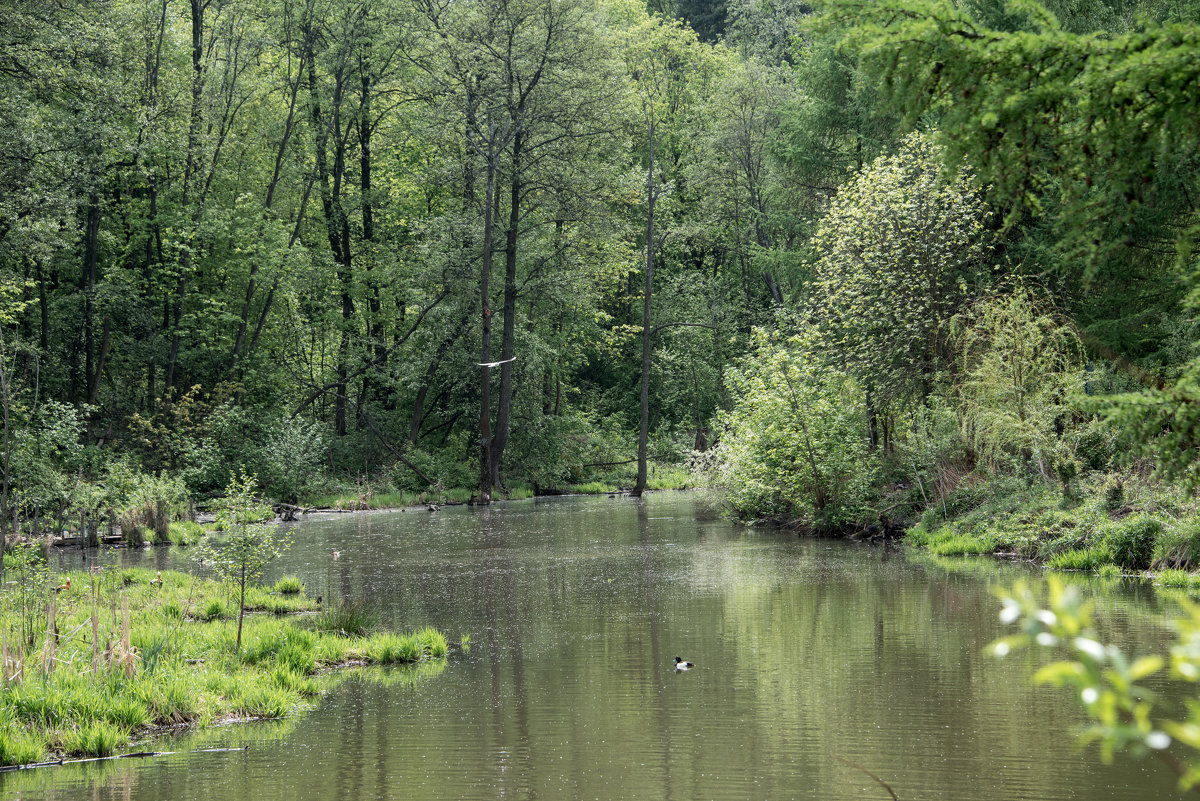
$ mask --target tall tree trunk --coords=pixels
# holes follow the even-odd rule
[[[335,373],[339,380],[335,387],[335,434],[340,437],[346,434],[347,385],[350,327],[354,312],[348,219],[341,204],[341,189],[345,166],[345,148],[341,138],[341,109],[344,85],[343,66],[335,73],[330,126],[325,125],[319,94],[314,53],[308,50],[308,79],[311,98],[316,167],[328,239],[335,264],[341,291],[341,325]],[[331,176],[328,161],[328,142],[331,128],[335,135],[334,165]],[[311,47],[313,33],[306,27],[305,36]]]
[[[39,349],[43,355],[47,353],[49,347],[48,343],[49,321],[48,289],[41,258],[35,258],[34,263],[38,289],[39,319]]]
[[[640,497],[646,489],[648,473],[649,386],[651,355],[651,311],[653,268],[655,189],[654,184],[655,126],[651,117],[647,122],[649,153],[647,177],[648,209],[646,235],[646,253],[643,290],[642,337],[642,350],[640,384],[640,402],[638,452],[638,469],[636,483],[630,494]]]
[[[506,233],[504,294],[500,392],[498,404],[496,428],[492,444],[490,462],[492,486],[502,486],[500,479],[500,469],[503,452],[507,444],[512,406],[512,390],[513,358],[515,346],[515,316],[517,289],[516,278],[517,253],[520,217],[522,136],[519,132],[513,139],[511,168],[509,221]]]
[[[94,191],[89,195],[85,227],[84,252],[84,263],[81,278],[81,286],[84,298],[84,313],[83,318],[85,363],[84,376],[87,385],[84,393],[74,393],[77,397],[81,394],[90,398],[93,394],[93,387],[98,377],[94,365],[94,299],[98,260],[98,237],[100,221],[100,206],[98,194]]]
[[[381,308],[380,278],[375,272],[377,257],[375,245],[375,235],[372,178],[372,129],[371,108],[373,81],[370,43],[366,42],[359,62],[360,80],[359,136],[360,174],[360,196],[363,250],[366,256],[363,265],[370,292],[368,299],[370,315],[367,322],[368,345],[372,362],[380,373],[385,372],[388,359],[388,349],[383,340],[383,330]],[[374,397],[381,401],[385,390],[379,386],[373,386],[372,375],[368,372],[363,375],[363,399],[368,402]]]
[[[489,503],[492,486],[491,457],[491,442],[492,438],[490,388],[491,335],[492,313],[489,296],[492,265],[493,231],[493,204],[495,189],[495,161],[494,146],[495,134],[493,130],[488,146],[485,197],[483,206],[484,228],[482,251],[482,262],[479,287],[481,310],[480,379],[480,403],[479,426],[480,448],[480,503]]]
[[[203,49],[204,12],[211,0],[190,0],[192,45],[192,65],[191,98],[187,139],[187,150],[182,189],[181,208],[187,212],[191,203],[192,182],[199,168],[199,142],[202,124],[202,103],[204,80]],[[172,335],[164,384],[164,395],[169,397],[176,384],[183,312],[196,242],[196,226],[201,212],[198,202],[185,235],[172,307],[171,322]]]
[[[94,405],[97,401],[100,385],[100,379],[104,370],[111,341],[111,314],[105,314],[103,321],[100,349],[96,363],[95,370],[91,375],[89,381],[89,388],[88,403]]]

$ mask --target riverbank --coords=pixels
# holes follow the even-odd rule
[[[1200,504],[1193,493],[1132,473],[1098,473],[1084,479],[1067,495],[1048,485],[1004,477],[964,484],[941,503],[926,510],[919,522],[906,531],[905,542],[939,555],[989,554],[1033,560],[1057,570],[1087,570],[1109,575],[1147,573],[1166,578],[1166,582],[1200,587],[1200,574],[1192,573],[1200,567]]]
[[[294,507],[298,510],[313,512],[332,512],[378,510],[439,506],[466,505],[478,496],[478,488],[436,488],[419,492],[399,490],[385,486],[373,488],[370,484],[306,497]],[[626,492],[636,478],[632,475],[614,475],[604,479],[578,484],[568,484],[561,487],[540,487],[528,485],[515,485],[506,489],[498,489],[493,493],[492,500],[524,500],[539,496],[606,494]],[[652,471],[647,482],[647,490],[684,490],[698,487],[698,479],[690,472],[681,468],[672,467]]]
[[[246,615],[240,651],[235,648],[238,609],[225,586],[182,573],[131,569],[62,573],[50,578],[36,562],[11,563],[8,576],[17,575],[0,616],[3,662],[0,691],[0,766],[28,764],[66,756],[109,756],[138,738],[169,729],[206,726],[234,720],[280,718],[313,703],[326,690],[321,673],[348,665],[411,663],[444,658],[448,649],[444,635],[429,627],[407,634],[370,631],[371,616],[353,608],[323,609],[319,601],[293,591],[296,582],[280,582],[279,589],[257,587],[247,593],[247,611],[262,613]]]

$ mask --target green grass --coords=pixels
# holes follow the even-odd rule
[[[299,578],[295,576],[285,576],[278,580],[274,586],[274,591],[281,594],[290,595],[302,593],[305,589],[303,584]]]
[[[347,637],[363,637],[373,632],[379,623],[378,615],[364,603],[351,601],[332,606],[316,617],[315,625],[318,630]]]
[[[929,544],[929,550],[936,556],[958,556],[963,555],[992,553],[995,548],[995,541],[989,537],[970,534],[954,534]]]
[[[614,483],[610,482],[593,481],[588,483],[580,484],[571,484],[566,487],[564,491],[575,494],[601,494],[610,493],[618,491],[618,485]]]
[[[267,615],[247,615],[241,651],[234,647],[237,623],[227,602],[227,587],[179,573],[128,569],[97,574],[71,573],[71,588],[56,596],[56,623],[61,636],[51,650],[44,641],[45,622],[31,648],[11,655],[23,666],[23,678],[0,686],[0,765],[28,764],[58,756],[106,756],[117,752],[149,725],[185,724],[203,725],[237,718],[278,718],[305,707],[328,687],[323,670],[343,664],[421,662],[446,656],[446,640],[436,629],[426,628],[409,634],[377,633],[355,639],[314,626],[312,618],[290,619]],[[255,587],[256,598],[277,601],[282,611],[315,610],[317,605],[299,593],[283,597]],[[10,605],[0,617],[0,624],[13,631],[19,610]],[[93,614],[100,642],[92,643]],[[32,607],[44,616],[42,598]]]
[[[1112,554],[1104,545],[1084,548],[1068,549],[1055,554],[1048,559],[1047,564],[1050,568],[1058,570],[1096,570],[1105,564],[1112,564]]]
[[[1003,477],[966,483],[922,515],[919,523],[906,531],[906,543],[943,555],[974,553],[990,543],[992,552],[1005,552],[1041,561],[1053,569],[1105,571],[1105,575],[1118,576],[1127,571],[1182,569],[1200,566],[1200,504],[1189,494],[1129,475],[1122,475],[1121,504],[1113,504],[1114,474],[1096,473],[1081,479],[1079,491],[1068,500],[1052,485]]]
[[[110,723],[92,720],[84,723],[77,728],[67,729],[61,736],[59,748],[63,753],[74,756],[111,756],[127,739],[127,730]]]
[[[660,467],[653,470],[647,478],[647,488],[651,490],[681,490],[696,487],[696,478],[685,469],[677,467]]]
[[[224,601],[220,599],[209,599],[198,612],[196,616],[199,620],[206,621],[211,621],[229,617],[230,613],[228,608]]]
[[[170,541],[179,546],[185,546],[194,544],[204,537],[207,533],[204,527],[197,523],[190,521],[180,521],[170,523]]]
[[[1183,588],[1189,587],[1191,583],[1191,576],[1187,571],[1176,569],[1165,569],[1158,573],[1155,579],[1155,583],[1164,587]]]
[[[985,533],[964,532],[951,525],[945,525],[929,531],[924,524],[920,524],[909,531],[906,540],[909,544],[926,548],[933,554],[939,556],[955,556],[992,553],[996,545],[994,538]]]

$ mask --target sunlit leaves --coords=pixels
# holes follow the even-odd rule
[[[1128,749],[1136,755],[1164,752],[1164,762],[1179,774],[1182,787],[1192,787],[1200,777],[1200,702],[1194,699],[1188,702],[1188,715],[1184,720],[1173,719],[1173,713],[1160,707],[1157,696],[1140,682],[1159,677],[1168,662],[1164,656],[1153,654],[1130,659],[1118,646],[1105,643],[1095,628],[1091,605],[1084,600],[1078,588],[1050,575],[1047,599],[1025,582],[1019,582],[1009,591],[999,591],[1002,604],[1001,621],[1016,626],[1019,632],[992,643],[991,651],[1001,658],[1015,650],[1036,645],[1045,648],[1058,659],[1035,672],[1034,681],[1072,690],[1092,723],[1079,734],[1082,743],[1098,743],[1102,759],[1110,762],[1117,751]],[[1184,616],[1174,622],[1178,637],[1170,652],[1171,675],[1194,684],[1200,675],[1200,607],[1189,601],[1182,601]],[[1193,750],[1181,755],[1175,744]]]

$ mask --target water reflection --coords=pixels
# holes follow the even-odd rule
[[[1029,688],[1032,655],[997,662],[981,651],[1000,631],[992,588],[1026,573],[1025,567],[984,561],[948,560],[732,526],[699,509],[693,496],[660,493],[647,499],[568,498],[454,509],[333,516],[303,522],[294,529],[295,545],[269,578],[296,573],[315,592],[367,601],[397,628],[431,622],[449,633],[452,644],[469,633],[473,648],[453,654],[441,675],[419,680],[388,672],[347,675],[319,708],[281,728],[241,726],[195,735],[195,742],[252,743],[250,751],[229,756],[196,754],[110,768],[57,770],[0,781],[0,793],[17,798],[435,798],[887,799],[887,793],[863,771],[874,772],[906,799],[1135,799],[1176,797],[1172,780],[1150,763],[1097,764],[1094,752],[1078,752],[1068,732],[1082,721],[1071,701],[1053,690]],[[1131,650],[1158,647],[1164,636],[1159,599],[1140,585],[1088,583],[1108,633]],[[187,557],[179,548],[109,553],[102,557],[167,567]],[[698,663],[693,671],[675,674],[675,654]]]

